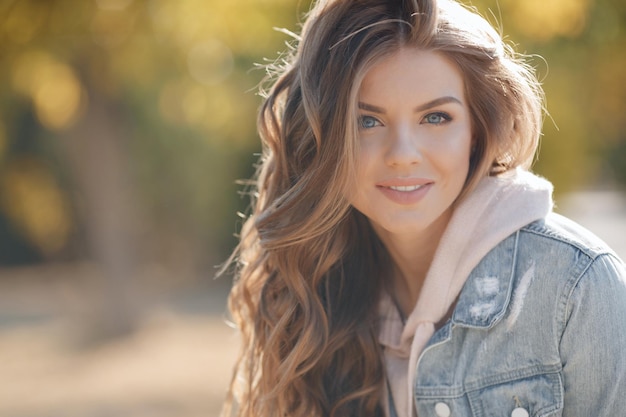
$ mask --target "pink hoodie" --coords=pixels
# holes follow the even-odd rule
[[[379,307],[380,328],[379,341],[383,347],[387,378],[398,417],[412,417],[416,415],[412,395],[412,384],[418,359],[428,341],[435,332],[435,324],[443,319],[457,297],[470,273],[487,253],[507,237],[522,227],[534,221],[545,217],[552,209],[552,185],[546,180],[526,171],[519,169],[505,175],[483,179],[472,193],[466,197],[456,209],[440,241],[413,312],[404,323],[396,306],[388,293],[383,294]],[[388,404],[384,406],[389,410]]]

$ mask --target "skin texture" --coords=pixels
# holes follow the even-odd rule
[[[407,314],[415,303],[422,284],[440,238],[450,218],[454,203],[462,190],[468,174],[472,137],[470,113],[465,97],[463,77],[457,67],[443,56],[435,52],[405,47],[376,63],[366,74],[359,91],[359,153],[353,191],[349,198],[352,205],[369,219],[375,231],[389,251],[394,264],[395,273],[392,282],[392,290],[401,309]]]

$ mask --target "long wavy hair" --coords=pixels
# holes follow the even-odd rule
[[[462,196],[470,192],[480,178],[531,164],[538,143],[542,121],[542,93],[532,69],[504,43],[492,26],[475,12],[450,0],[320,0],[311,8],[292,52],[274,68],[275,77],[258,114],[258,128],[264,148],[254,183],[252,212],[243,225],[239,244],[229,262],[235,264],[236,281],[228,301],[232,319],[241,331],[241,350],[223,415],[251,416],[382,416],[385,374],[377,334],[377,301],[390,266],[389,256],[364,217],[349,205],[346,196],[355,168],[357,150],[357,94],[364,75],[375,63],[405,46],[439,52],[456,64],[463,75],[472,121],[473,148],[468,176]]]

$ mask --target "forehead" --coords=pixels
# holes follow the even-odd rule
[[[388,55],[384,56],[374,63],[370,69],[366,72],[359,89],[359,99],[363,100],[369,97],[385,96],[418,100],[427,100],[446,95],[457,96],[460,100],[464,95],[464,82],[462,74],[457,65],[441,53],[427,50],[422,50],[415,48],[404,47]]]

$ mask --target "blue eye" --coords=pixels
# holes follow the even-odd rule
[[[365,129],[370,129],[381,125],[381,123],[375,118],[371,116],[363,115],[365,116],[360,116],[359,119],[358,123],[360,128]]]
[[[431,113],[425,116],[423,120],[425,123],[437,125],[443,124],[450,121],[451,117],[447,114],[442,112],[434,112],[436,113]]]

